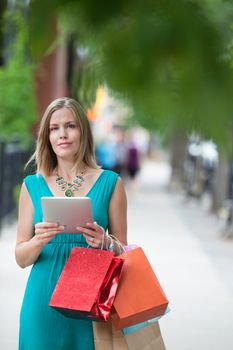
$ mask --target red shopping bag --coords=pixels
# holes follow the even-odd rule
[[[114,311],[112,315],[112,321],[116,329],[122,329],[145,321],[163,315],[168,305],[168,300],[151,266],[142,249],[140,248],[136,248],[120,255],[124,260],[122,275],[114,302]]]
[[[114,257],[114,253],[108,251],[89,248],[84,248],[74,247],[71,252],[52,295],[49,305],[55,308],[66,316],[76,318],[86,318],[94,320],[101,320],[106,321],[109,317],[121,274],[124,259],[118,257]]]

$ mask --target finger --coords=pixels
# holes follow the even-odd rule
[[[92,239],[91,237],[87,236],[85,236],[87,244],[92,247],[95,248],[99,248],[100,244],[98,239],[97,242],[94,238]]]
[[[38,235],[40,235],[45,232],[54,233],[59,233],[64,231],[64,227],[63,229],[61,228],[62,229],[50,230],[52,229],[48,230],[48,228],[46,232],[45,229],[41,230],[43,229],[39,230],[35,230],[35,234]]]
[[[89,245],[96,248],[99,248],[101,243],[101,240],[96,237],[92,236],[91,238],[89,235],[84,234],[84,236],[88,244]]]
[[[96,237],[92,235],[93,236],[89,235],[86,235],[88,234],[83,233],[83,235],[85,238],[87,242],[91,242],[92,243],[96,241]]]
[[[55,229],[47,229],[45,228],[41,229],[37,229],[35,230],[35,234],[43,234],[44,232],[51,233],[57,233],[61,232],[65,230],[65,227],[64,226],[60,226]]]
[[[91,228],[96,229],[100,228],[100,226],[96,223],[98,222],[93,222],[89,223],[89,221],[86,225]]]
[[[87,228],[78,226],[79,227],[76,227],[77,230],[90,236],[94,236],[92,235],[96,232],[95,231]]]
[[[91,246],[96,249],[99,249],[100,247],[101,246],[97,243],[92,243],[92,245]],[[89,245],[90,245],[90,244],[89,243]]]
[[[106,233],[105,232],[105,230],[102,226],[98,225],[95,221],[94,223],[87,223],[87,226],[94,229],[98,232],[102,234]]]
[[[37,239],[45,241],[48,241],[55,237],[56,233],[51,233],[45,232],[39,235],[37,235]]]
[[[105,232],[103,228],[100,226],[98,225],[92,228],[80,227],[81,226],[76,227],[77,230],[83,233],[85,233],[91,236],[93,236],[94,233],[100,237],[102,237],[103,233]]]
[[[39,229],[44,228],[49,228],[58,227],[59,225],[58,223],[52,222],[42,222],[35,224],[35,227]]]

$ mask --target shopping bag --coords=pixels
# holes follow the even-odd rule
[[[129,348],[127,344],[126,340],[122,332],[118,330],[118,331],[114,330],[114,329],[110,318],[107,322],[93,322],[93,331],[95,350],[128,350]]]
[[[126,336],[125,337],[126,342],[129,350],[166,350],[165,345],[163,340],[158,322],[155,323],[145,328],[142,328],[136,332],[130,334]]]
[[[145,328],[140,329],[140,330],[129,335],[125,335],[120,331],[115,329],[110,319],[106,322],[93,322],[93,330],[95,350],[165,350],[165,346],[163,340],[160,330],[158,322],[155,323]]]
[[[126,335],[136,332],[142,328],[146,327],[150,325],[159,321],[163,316],[169,312],[170,312],[170,310],[169,305],[166,309],[164,314],[162,315],[149,320],[136,324],[132,326],[128,327],[122,329],[123,334]]]
[[[88,248],[74,247],[71,252],[69,257],[65,265],[52,295],[49,305],[69,317],[78,318],[85,318],[94,320],[105,321],[108,319],[119,282],[124,261],[122,258],[114,257],[114,253],[103,250]]]
[[[168,300],[151,266],[142,249],[143,248],[138,248],[131,250],[119,256],[124,259],[124,264],[121,278],[113,305],[114,307],[112,314],[112,320],[116,329],[122,329],[145,321],[163,315],[168,305]]]

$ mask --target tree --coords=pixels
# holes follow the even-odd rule
[[[25,8],[20,6],[19,7],[12,9],[5,14],[5,33],[11,33],[12,40],[9,44],[7,55],[8,55],[8,60],[6,64],[0,68],[0,134],[3,136],[13,136],[17,135],[22,141],[26,141],[30,139],[29,129],[35,120],[36,112],[36,104],[34,92],[33,71],[33,66],[29,59],[28,46],[28,24],[25,20]]]
[[[98,69],[101,73],[103,79],[112,90],[120,92],[130,100],[135,110],[135,117],[145,126],[151,128],[161,127],[171,129],[175,126],[180,125],[186,129],[194,128],[201,131],[204,135],[213,137],[218,141],[225,142],[225,127],[232,118],[232,92],[233,82],[229,59],[232,50],[228,46],[232,37],[230,28],[233,12],[233,7],[230,1],[194,1],[180,0],[175,2],[171,0],[163,1],[155,1],[149,0],[139,1],[123,0],[115,2],[83,0],[76,1],[54,0],[48,3],[44,0],[33,0],[31,6],[31,18],[32,50],[36,56],[42,53],[47,44],[46,40],[47,30],[41,31],[41,27],[48,28],[52,16],[62,14],[72,26],[76,26],[76,33],[79,43],[83,43],[90,48],[95,48],[95,56],[99,63]]]

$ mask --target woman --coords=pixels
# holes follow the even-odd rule
[[[73,246],[100,248],[103,236],[106,230],[113,234],[124,244],[126,244],[126,210],[127,206],[125,191],[121,180],[115,172],[100,169],[97,165],[94,158],[93,140],[88,120],[81,106],[74,100],[70,98],[59,98],[49,105],[41,121],[35,153],[28,162],[35,160],[37,167],[37,173],[26,177],[22,186],[20,195],[17,239],[15,253],[17,263],[23,268],[33,264],[26,288],[20,316],[19,350],[89,350],[94,349],[92,321],[88,320],[81,320],[68,318],[47,305],[48,304],[57,281]],[[92,198],[94,223],[89,223],[87,228],[76,228],[83,234],[60,234],[65,228],[55,223],[42,222],[41,196],[87,196]],[[106,235],[104,242],[104,249],[110,249],[119,255],[119,246]],[[62,181],[57,180],[62,177]]]

